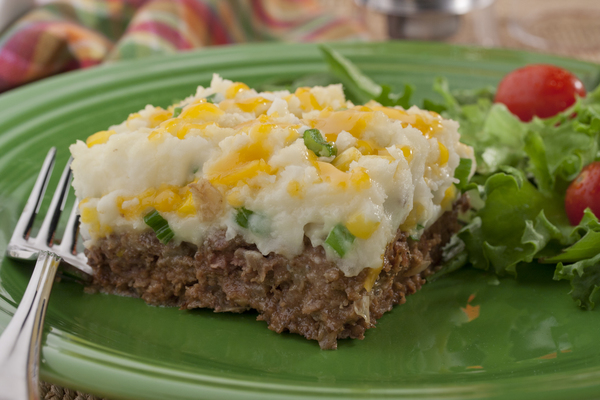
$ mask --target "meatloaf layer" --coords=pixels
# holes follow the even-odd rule
[[[259,313],[258,320],[266,321],[270,329],[279,333],[286,331],[300,334],[311,340],[317,340],[322,349],[336,349],[337,339],[350,338],[363,339],[365,330],[375,326],[377,320],[395,305],[405,303],[407,295],[415,293],[425,283],[425,279],[439,268],[443,247],[460,228],[457,215],[468,208],[468,200],[463,196],[455,205],[423,233],[419,240],[413,240],[400,230],[386,248],[381,273],[366,268],[358,276],[347,277],[327,258],[323,247],[313,247],[305,236],[303,254],[292,259],[273,253],[263,256],[253,244],[246,243],[240,236],[226,241],[224,231],[216,232],[199,247],[185,242],[176,245],[172,243],[165,245],[158,241],[153,232],[138,234],[115,234],[97,241],[96,245],[86,251],[88,262],[95,272],[91,289],[114,294],[140,297],[150,305],[178,306],[182,309],[209,308],[217,312],[242,312],[255,309]]]

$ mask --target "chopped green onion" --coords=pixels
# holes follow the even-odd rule
[[[175,107],[173,111],[173,118],[178,117],[181,113],[183,109],[183,107],[179,106],[181,107]]]
[[[268,234],[270,230],[269,221],[265,216],[259,213],[249,210],[244,207],[240,207],[237,211],[235,218],[237,224],[242,227],[248,229],[252,232],[258,235],[264,236]]]
[[[249,225],[249,220],[250,216],[254,214],[254,212],[245,208],[246,207],[242,207],[237,210],[238,211],[235,217],[236,223],[240,226],[247,229]]]
[[[167,221],[155,210],[154,210],[149,213],[143,218],[145,223],[155,232],[156,236],[163,244],[167,244],[174,236],[173,232],[170,228]]]
[[[249,218],[249,230],[254,233],[260,236],[267,236],[271,231],[269,219],[265,216],[259,213],[253,213]]]
[[[208,103],[210,103],[214,104],[214,100],[217,94],[218,93],[214,93],[210,95],[205,98]]]
[[[328,142],[324,139],[321,133],[318,129],[309,129],[304,132],[303,137],[305,145],[308,149],[314,152],[317,156],[322,157],[328,157],[337,155],[337,149],[335,145]]]
[[[417,232],[409,236],[410,239],[414,241],[420,241],[420,237],[421,235],[420,230],[421,232],[424,228],[424,226],[420,224],[417,224],[416,227]]]
[[[329,245],[340,257],[344,257],[345,254],[350,250],[355,239],[355,236],[342,224],[337,224],[330,232],[326,239],[325,243]]]

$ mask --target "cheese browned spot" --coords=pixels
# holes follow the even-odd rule
[[[191,192],[192,192],[193,199],[198,211],[198,215],[201,221],[208,222],[214,221],[218,217],[224,212],[224,201],[223,196],[220,191],[216,188],[206,179],[202,179],[195,183],[188,184]]]

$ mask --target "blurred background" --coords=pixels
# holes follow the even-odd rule
[[[503,47],[554,54],[600,63],[600,0],[270,0],[0,0],[0,92],[58,73],[108,62],[176,52],[217,45],[264,41],[303,42],[339,41],[424,40],[489,47]]]
[[[491,47],[515,48],[567,56],[600,63],[600,0],[384,0],[325,0],[321,2],[331,9],[364,19],[373,40],[402,39],[437,40],[460,44],[470,44]]]

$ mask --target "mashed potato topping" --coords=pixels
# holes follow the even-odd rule
[[[89,247],[98,239],[114,233],[149,230],[143,217],[155,209],[168,223],[176,242],[184,241],[199,244],[216,229],[226,229],[228,240],[239,234],[266,255],[272,251],[292,258],[302,252],[304,236],[309,238],[313,246],[323,245],[329,259],[335,260],[346,275],[353,276],[365,268],[380,269],[386,245],[393,239],[398,228],[414,234],[432,224],[456,199],[454,172],[461,158],[474,158],[472,149],[460,143],[457,122],[444,119],[435,113],[418,109],[387,108],[373,101],[358,107],[345,99],[341,85],[298,89],[293,93],[286,91],[258,93],[244,84],[225,80],[215,75],[209,88],[199,87],[195,95],[165,109],[151,106],[129,116],[126,121],[72,145],[74,185],[79,200],[83,233]],[[307,130],[321,136],[334,151],[331,155],[317,154],[304,137]]]

